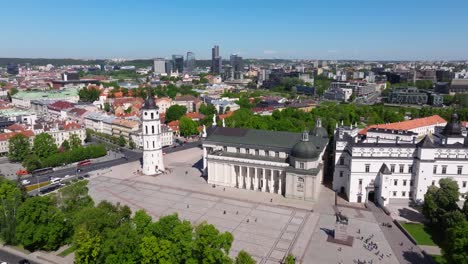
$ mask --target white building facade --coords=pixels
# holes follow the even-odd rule
[[[212,127],[203,143],[203,170],[208,179],[208,183],[223,186],[233,187],[255,191],[274,193],[290,198],[313,201],[317,200],[323,178],[323,160],[326,147],[328,143],[328,136],[320,126],[320,132],[316,133],[317,129],[310,132],[299,133],[220,127]]]
[[[387,135],[385,138],[380,138],[384,131],[368,133],[367,138],[359,138],[357,128],[340,127],[335,130],[335,168],[333,178],[333,189],[338,192],[344,194],[350,202],[361,203],[373,201],[382,205],[393,204],[406,204],[412,202],[418,203],[424,201],[424,196],[429,186],[433,185],[437,186],[440,179],[449,177],[457,182],[461,194],[468,192],[468,141],[456,115],[454,115],[451,121],[438,133],[427,135],[417,143],[418,132],[386,131]]]
[[[161,140],[161,127],[159,115],[159,110],[151,96],[145,101],[144,107],[142,109],[142,121],[143,155],[143,174],[148,175],[155,175],[165,170],[163,159],[162,147]]]

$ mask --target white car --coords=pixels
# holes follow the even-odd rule
[[[54,184],[57,183],[61,181],[61,178],[56,177],[52,177],[54,178],[51,178],[50,182],[52,183],[50,184]]]
[[[27,185],[31,183],[30,181],[25,179],[26,180],[22,180],[21,183],[23,185]]]
[[[68,178],[72,176],[70,175],[65,175],[64,178]]]

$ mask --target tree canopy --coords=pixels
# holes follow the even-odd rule
[[[175,104],[175,105],[170,106],[166,111],[166,115],[165,116],[166,122],[170,122],[175,120],[179,120],[187,111],[187,107]]]
[[[188,136],[197,135],[198,133],[198,123],[187,117],[184,116],[180,118],[179,127],[181,135],[186,137]]]
[[[12,137],[8,140],[9,147],[9,151],[8,156],[11,161],[22,161],[30,152],[30,148],[31,148],[29,140],[25,135],[21,134],[18,133]]]
[[[36,155],[40,158],[44,158],[56,153],[57,151],[57,146],[55,143],[55,141],[52,136],[46,133],[41,133],[34,138],[33,145],[33,151],[35,155]]]

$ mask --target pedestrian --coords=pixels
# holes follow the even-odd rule
[[[271,203],[273,199],[271,197],[270,201]]]
[[[225,211],[224,209],[223,214],[226,214],[226,210]]]

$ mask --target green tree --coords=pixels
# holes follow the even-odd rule
[[[154,236],[144,236],[140,245],[141,263],[144,264],[148,264],[159,263],[164,264],[179,263],[181,262],[176,262],[172,251],[173,245],[170,241],[163,239],[159,239]]]
[[[17,188],[14,182],[4,179],[0,178],[0,238],[7,244],[16,244],[16,220],[18,208],[22,205],[23,197],[21,190]]]
[[[40,158],[36,155],[32,154],[30,155],[29,155],[23,160],[22,165],[25,168],[29,171],[31,172],[42,167],[42,164]]]
[[[57,147],[54,140],[52,136],[46,133],[42,133],[38,135],[34,138],[33,145],[33,150],[34,154],[38,156],[40,158],[44,158],[56,153],[57,151]]]
[[[93,88],[89,89],[85,87],[79,91],[79,96],[81,101],[89,102],[93,102],[99,99],[100,91],[101,90]]]
[[[256,262],[248,253],[243,250],[241,250],[238,254],[236,258],[234,263],[237,264],[255,264]]]
[[[108,230],[106,234],[106,238],[102,242],[101,253],[98,258],[98,263],[114,264],[118,264],[120,263],[124,264],[129,263],[139,263],[140,256],[139,245],[140,240],[136,230],[132,228],[131,224],[127,222],[120,225],[115,229]]]
[[[111,107],[109,103],[107,102],[105,102],[104,105],[104,111],[108,113],[111,111]]]
[[[462,211],[464,214],[466,219],[468,220],[468,199],[465,199],[464,205],[463,206]]]
[[[136,148],[136,144],[131,138],[129,141],[129,148],[131,149],[135,149]]]
[[[165,119],[166,117],[166,122],[172,122],[170,121],[178,120],[187,112],[187,108],[185,106],[177,105],[172,105],[167,109]]]
[[[228,255],[232,244],[233,238],[232,234],[228,232],[221,233],[212,225],[203,223],[195,228],[195,239],[193,243],[193,257],[200,263],[229,263],[231,260]]]
[[[449,263],[453,263],[453,264],[457,263],[464,264],[468,263],[468,221],[463,221],[463,222],[447,230],[447,235],[448,239],[443,249],[444,256],[445,256]]]
[[[198,134],[198,126],[197,122],[196,122],[191,119],[187,117],[184,116],[180,119],[179,124],[179,128],[182,136],[186,136],[185,137],[194,135]]]
[[[80,181],[68,186],[60,189],[54,197],[56,206],[63,212],[68,219],[74,220],[76,214],[80,213],[83,208],[90,208],[94,206],[94,202],[91,197],[88,193],[88,186],[87,188],[88,181]]]
[[[285,260],[285,264],[295,264],[295,258],[292,254],[288,254]]]
[[[30,152],[30,143],[28,138],[22,134],[16,134],[8,140],[9,147],[9,151],[8,156],[11,161],[22,161]]]
[[[86,129],[86,135],[85,142],[89,143],[90,142],[92,141],[92,130],[88,129]]]
[[[118,145],[122,147],[124,147],[126,145],[126,141],[124,137],[121,135],[120,136],[118,139]]]
[[[152,222],[152,220],[151,216],[148,215],[145,210],[138,210],[135,214],[132,220],[134,224],[138,234],[142,235],[148,232],[148,228]]]
[[[208,115],[212,115],[217,113],[215,106],[211,104],[207,105],[204,103],[200,105],[199,112],[206,116]]]
[[[15,87],[14,87],[10,89],[9,93],[12,97],[13,96],[19,92],[19,90]]]
[[[61,145],[61,148],[66,151],[69,150],[70,150],[70,144],[68,140],[64,140]]]
[[[74,260],[76,264],[84,264],[97,263],[97,258],[99,255],[101,248],[101,236],[97,234],[94,235],[90,233],[84,225],[80,225],[76,230],[73,239],[73,244],[75,248],[74,254],[76,255]]]
[[[78,135],[74,133],[73,132],[70,136],[70,147],[71,149],[75,149],[80,147],[82,146],[82,142]]]
[[[26,199],[18,209],[17,218],[17,236],[18,242],[25,246],[25,248],[32,250],[40,249],[47,250],[53,250],[62,245],[65,240],[69,228],[66,222],[63,214],[53,203],[50,196],[37,196]]]

